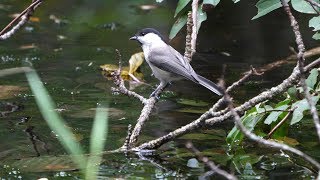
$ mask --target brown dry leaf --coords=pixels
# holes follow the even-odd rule
[[[57,164],[50,164],[52,165],[48,165],[44,167],[44,169],[49,170],[56,171],[54,170],[59,170],[60,171],[64,169],[70,169],[70,166],[66,166]]]
[[[25,44],[27,45],[23,45],[19,47],[19,49],[24,50],[29,49],[33,49],[38,47],[34,44]]]
[[[15,18],[19,16],[19,13],[16,13],[8,15],[10,18]]]
[[[110,64],[106,64],[104,65],[100,65],[100,69],[102,70],[102,75],[106,78],[110,80],[111,80],[112,74],[114,72],[118,70],[118,65]],[[129,74],[129,67],[125,66],[127,67],[122,67],[121,76],[124,80],[132,80],[132,79]],[[133,74],[136,78],[141,79],[143,78],[143,74],[142,73],[134,72]]]
[[[140,67],[144,60],[144,53],[142,52],[137,53],[133,54],[129,60],[129,73],[134,74],[132,73],[136,72],[136,70]]]
[[[29,21],[34,22],[40,22],[40,18],[39,17],[35,17],[33,16],[29,18]]]
[[[155,5],[142,5],[138,7],[142,10],[143,10],[147,11],[156,9],[157,8],[159,7]]]
[[[281,140],[287,144],[291,146],[296,146],[300,144],[297,140],[289,137],[287,137],[286,136],[281,139]]]
[[[16,96],[14,95],[21,93],[21,92],[26,90],[29,88],[19,86],[5,85],[0,85],[0,99],[8,99],[14,97]]]

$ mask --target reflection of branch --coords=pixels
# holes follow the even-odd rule
[[[292,63],[296,63],[297,57],[296,53],[291,55],[283,59],[280,59],[273,62],[265,65],[261,67],[257,68],[256,67],[256,71],[260,73],[264,73],[264,72],[272,70],[286,64]],[[320,55],[320,47],[316,47],[306,51],[304,54],[304,57],[307,58],[312,57],[318,55]],[[251,71],[248,71],[243,74],[246,74],[250,72]]]
[[[233,116],[230,112],[224,114],[218,113],[207,111],[196,120],[171,132],[166,135],[142,144],[136,148],[137,150],[142,149],[154,149],[161,146],[161,145],[185,134],[193,130],[201,128],[204,124],[211,126],[216,123],[221,122]],[[285,92],[288,88],[297,83],[300,77],[300,71],[295,67],[291,75],[280,84],[274,87],[269,90],[263,92],[238,107],[234,108],[237,113],[242,113],[247,110],[251,108],[255,105],[268,99],[270,99],[281,93]],[[305,67],[305,71],[310,71],[314,66],[319,66],[320,62],[320,58]]]
[[[15,18],[0,32],[0,40],[4,40],[9,38],[18,30],[28,21],[30,17],[33,13],[34,10],[41,4],[43,0],[37,0],[35,1],[33,0],[31,5],[30,5]],[[4,34],[19,18],[21,18],[21,19],[11,30]]]
[[[200,160],[208,166],[212,171],[217,173],[223,176],[227,179],[232,180],[237,180],[237,177],[233,176],[235,175],[230,174],[222,169],[219,168],[214,162],[210,161],[209,160],[207,157],[203,156],[199,150],[195,148],[191,142],[188,142],[186,145],[186,147],[194,153],[197,157]]]
[[[284,10],[287,14],[294,33],[295,34],[295,38],[298,49],[297,60],[298,58],[298,65],[300,73],[300,82],[304,92],[304,95],[310,107],[310,111],[312,115],[313,119],[317,132],[319,140],[320,142],[320,122],[317,110],[314,102],[313,102],[307,86],[306,81],[304,67],[305,59],[304,54],[305,48],[301,34],[299,30],[299,26],[298,23],[292,13],[287,1],[283,0],[281,0],[281,2],[284,8]]]

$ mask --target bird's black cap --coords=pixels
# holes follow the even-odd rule
[[[135,39],[134,37],[141,36],[143,36],[149,33],[153,33],[158,35],[162,40],[163,41],[167,43],[166,39],[164,38],[160,32],[153,28],[145,28],[141,30],[136,33],[135,36],[131,38],[129,39],[135,40]]]

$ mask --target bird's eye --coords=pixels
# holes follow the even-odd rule
[[[141,36],[143,36],[147,34],[145,32],[141,32]]]

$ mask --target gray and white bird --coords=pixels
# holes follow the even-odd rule
[[[178,80],[185,78],[203,86],[220,96],[223,94],[221,88],[211,81],[197,74],[193,69],[187,60],[178,52],[174,48],[167,44],[162,35],[156,30],[152,28],[145,28],[136,33],[130,40],[135,40],[139,42],[142,48],[144,53],[145,59],[149,65],[155,77],[160,80],[160,84],[156,89],[151,95],[152,96],[156,95],[157,91],[166,87],[170,82]]]

